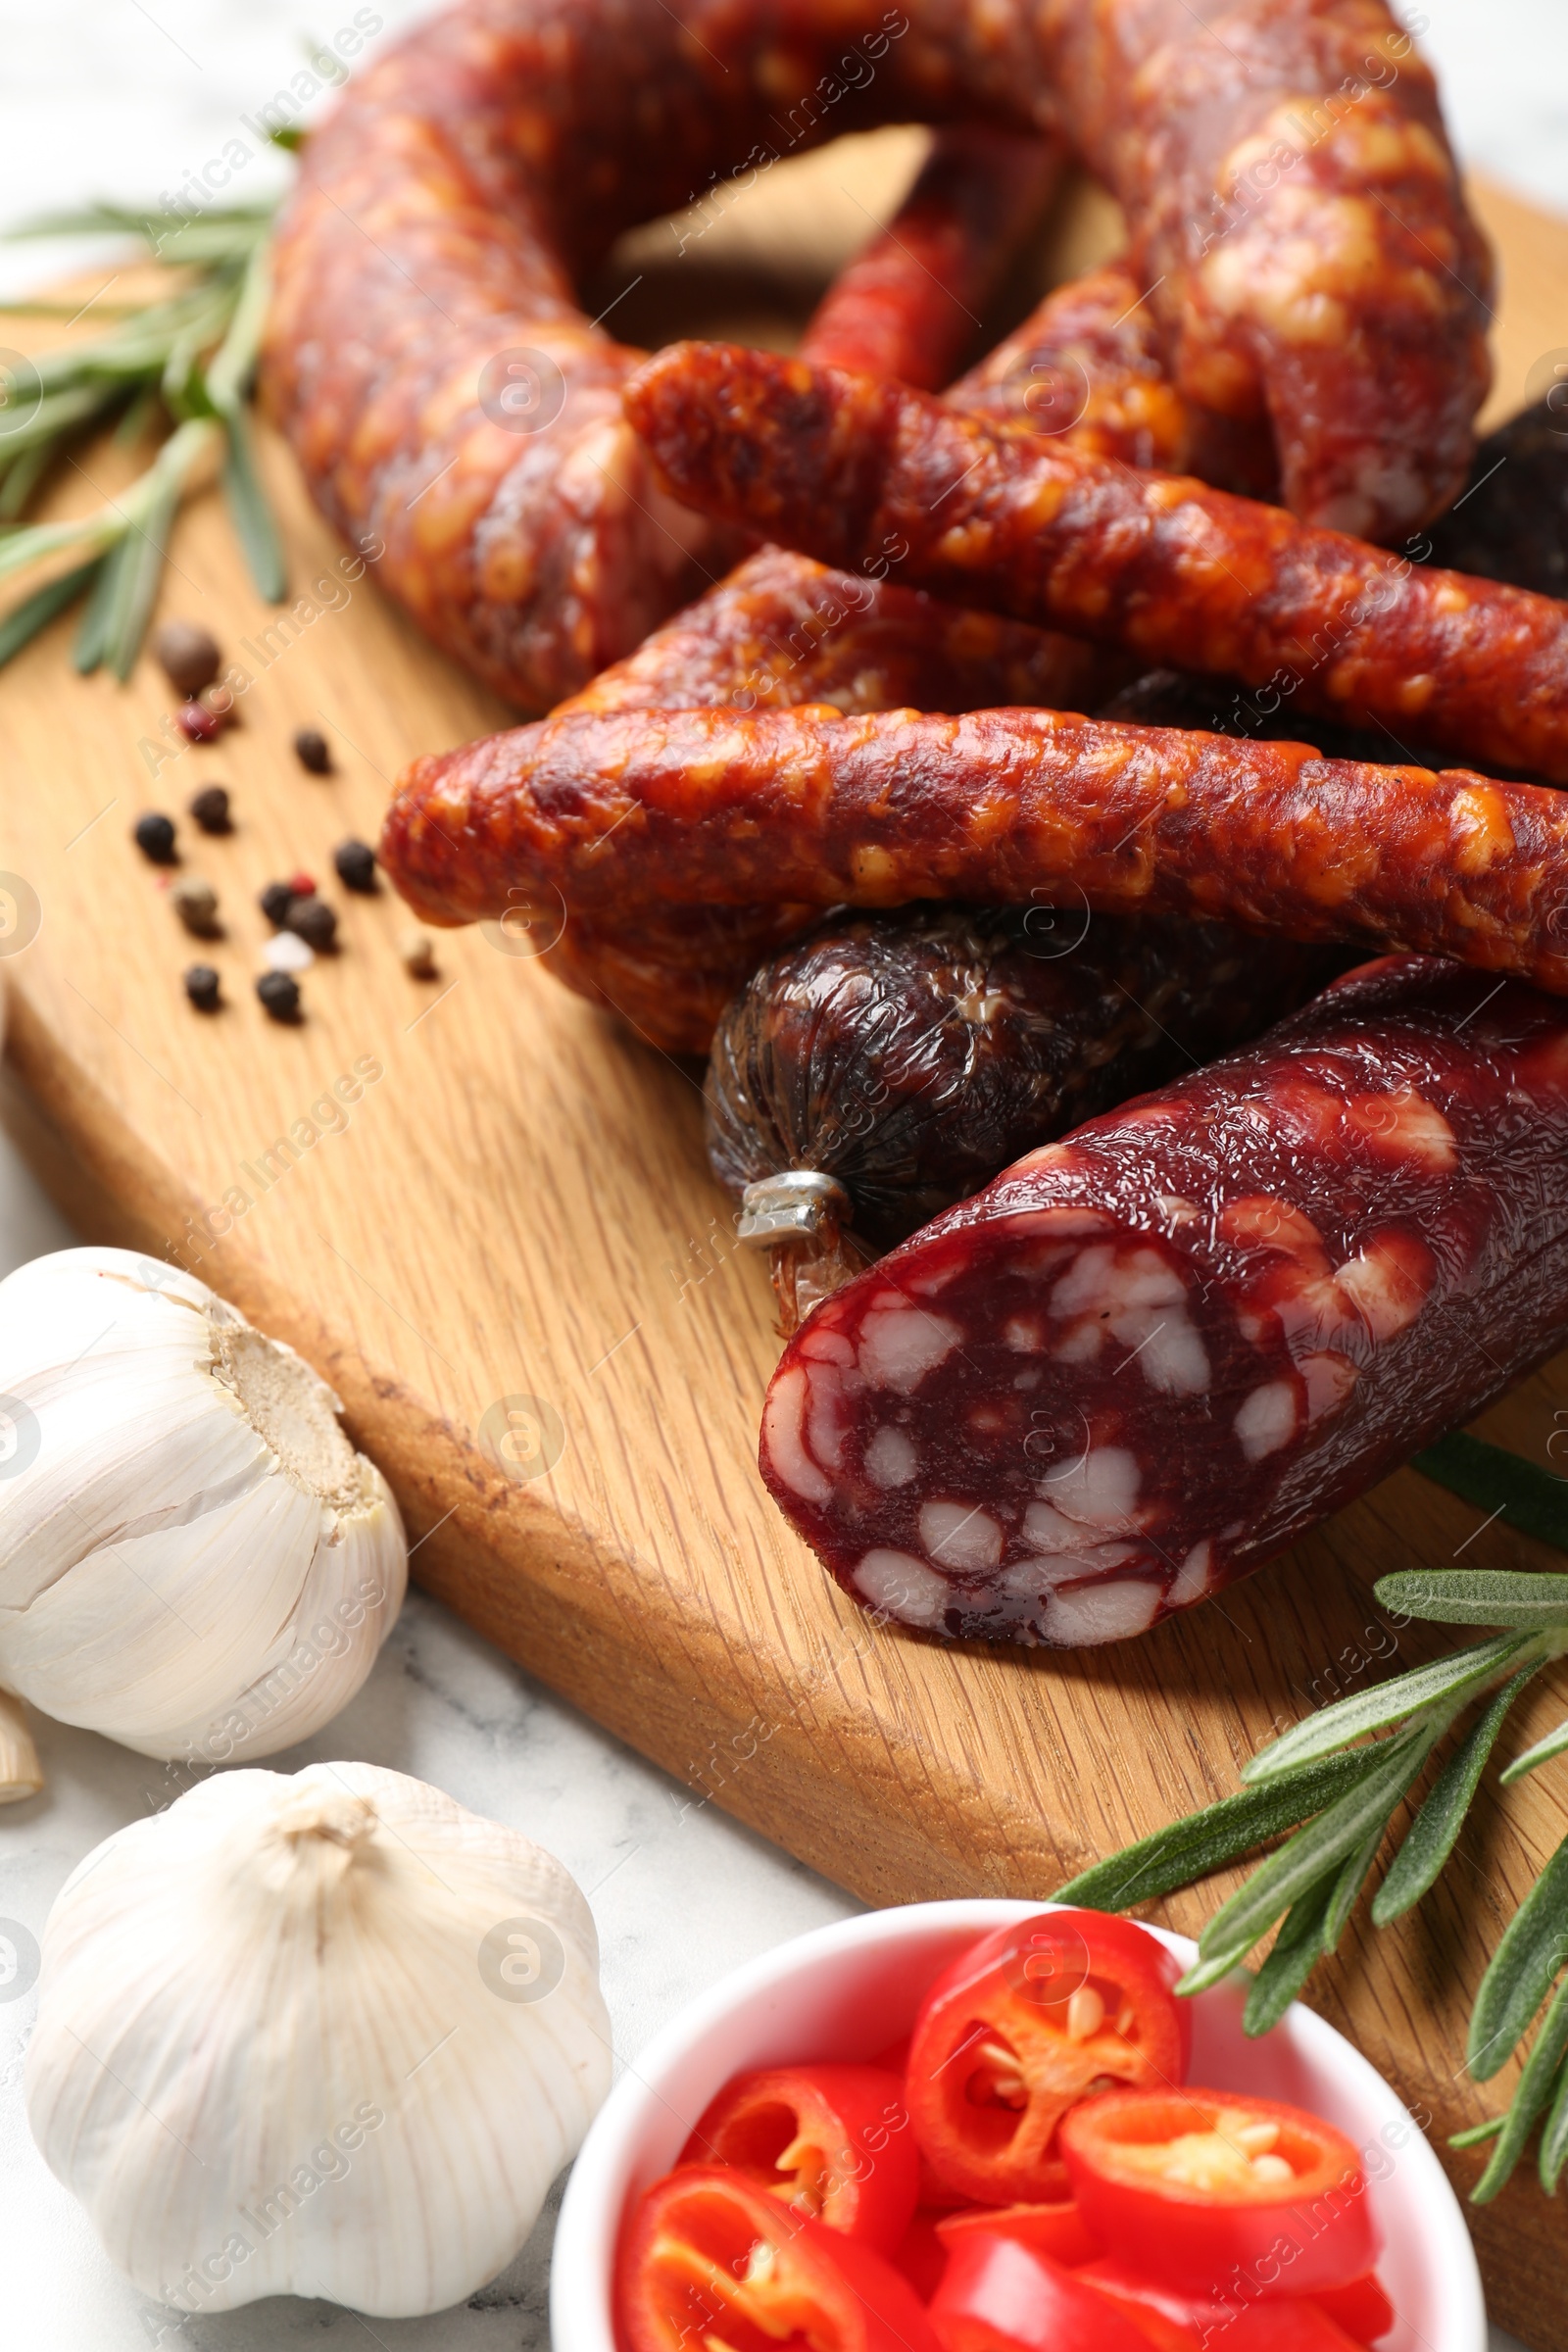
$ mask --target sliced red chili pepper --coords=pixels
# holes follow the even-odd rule
[[[917,2210],[902,2242],[891,2257],[895,2268],[906,2278],[923,2302],[928,2302],[940,2283],[947,2268],[948,2248],[939,2232],[937,2216],[929,2211]]]
[[[1350,2142],[1330,2124],[1294,2106],[1218,2090],[1113,2091],[1075,2108],[1062,2126],[1061,2144],[1084,2223],[1109,2254],[1163,2283],[1249,2303],[1255,2297],[1298,2297],[1351,2283],[1370,2271],[1379,2247],[1361,2165]]]
[[[1155,2343],[1160,2352],[1202,2352],[1209,2339],[1229,2352],[1229,2337],[1222,2332],[1237,2316],[1239,2307],[1212,2297],[1197,2297],[1158,2283],[1118,2260],[1098,2256],[1076,2272],[1080,2281],[1105,2297]]]
[[[1365,2347],[1342,2328],[1314,2299],[1274,2300],[1248,2307],[1222,2340],[1226,2352],[1365,2352]]]
[[[1050,2204],[1021,2204],[1005,2207],[976,2206],[943,2216],[936,2224],[937,2235],[950,2250],[956,2247],[966,2237],[980,2231],[1011,2237],[1070,2269],[1093,2260],[1100,2250],[1084,2226],[1074,2201]]]
[[[1284,2352],[1343,2352],[1347,2342],[1368,2348],[1393,2326],[1393,2309],[1377,2280],[1369,2276],[1348,2287],[1306,2298],[1271,2298],[1255,2304],[1227,2299],[1224,2295],[1200,2295],[1161,2283],[1112,2258],[1098,2257],[1075,2271],[1080,2282],[1094,2287],[1149,2333],[1162,2352],[1268,2352],[1277,2342]]]
[[[930,2320],[945,2352],[1149,2352],[1150,2337],[1050,2256],[996,2232],[976,2231],[965,2236],[952,2251],[947,2273],[930,2305]]]
[[[1369,2274],[1343,2288],[1319,2290],[1313,2299],[1351,2338],[1367,2346],[1375,2346],[1394,2327],[1396,2315],[1391,2299],[1375,2275]]]
[[[949,2189],[982,2203],[1057,2202],[1067,2194],[1056,2132],[1066,2110],[1093,2091],[1123,2084],[1173,2086],[1185,2078],[1191,2014],[1172,1994],[1180,1966],[1158,1940],[1132,1923],[1081,1909],[1037,1915],[983,1938],[939,1977],[922,2004],[911,2038],[906,2092],[917,2136],[933,2170]]]
[[[919,2175],[918,2207],[943,2212],[961,2208],[967,2201],[963,2193],[951,2187],[938,2177],[923,2149],[918,2149]],[[905,2035],[902,2039],[889,2045],[872,2060],[873,2065],[896,2074],[903,2084],[906,2078],[910,2036]]]
[[[681,2164],[733,2165],[758,2175],[790,2205],[849,2236],[889,2254],[902,2242],[915,2208],[920,2165],[899,2076],[868,2065],[824,2063],[753,2072],[732,2080],[704,2112],[682,2154]]]
[[[812,2352],[940,2352],[938,2340],[914,2291],[881,2255],[789,2207],[754,2179],[732,2168],[691,2167],[670,2174],[649,2190],[626,2232],[617,2269],[617,2322],[628,2352],[688,2352],[715,2340],[730,2352],[780,2352],[780,2346],[809,2345]]]

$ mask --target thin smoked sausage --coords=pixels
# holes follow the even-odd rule
[[[604,671],[556,714],[726,706],[741,711],[826,703],[847,713],[896,708],[915,699],[954,712],[1004,702],[1093,707],[1126,678],[1126,660],[1081,641],[955,607],[908,589],[835,572],[783,549],[763,548],[622,661]],[[541,922],[550,947],[545,968],[587,999],[620,1014],[649,1043],[667,1052],[705,1054],[721,1008],[760,962],[813,919],[815,907],[657,906],[595,926],[579,918],[562,929],[555,888],[521,883],[507,905]]]
[[[1303,744],[1249,741],[1013,709],[944,717],[906,710],[850,717],[809,705],[798,710],[587,712],[551,719],[415,762],[389,808],[380,855],[397,889],[428,919],[454,924],[503,912],[510,891],[556,892],[566,919],[599,930],[690,906],[893,906],[933,899],[1188,915],[1300,939],[1443,954],[1568,994],[1568,796],[1539,786],[1494,781],[1468,771],[1386,767],[1323,759]]]
[[[948,383],[980,331],[980,313],[1001,284],[1016,248],[1039,219],[1062,175],[1067,156],[1059,143],[1002,131],[992,125],[955,125],[941,131],[893,221],[841,272],[807,325],[799,350],[813,363],[892,378],[935,392]]]
[[[956,712],[1010,703],[1090,710],[1131,680],[1128,658],[1072,637],[973,611],[888,581],[838,572],[785,549],[765,546],[553,713],[726,707],[739,711],[825,703],[847,713],[909,707]]]
[[[912,390],[734,346],[685,344],[662,352],[626,387],[626,408],[673,496],[853,572],[872,564],[911,586],[1133,650],[1152,663],[1233,676],[1306,712],[1383,726],[1396,754],[1410,731],[1453,754],[1568,784],[1568,607],[1517,588],[1430,568],[1184,477],[1139,473],[1032,433],[989,424]]]

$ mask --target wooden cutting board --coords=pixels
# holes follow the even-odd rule
[[[256,893],[302,866],[331,886],[330,849],[349,832],[370,838],[402,762],[504,722],[505,710],[427,647],[367,578],[353,580],[276,444],[264,457],[289,540],[295,605],[272,612],[249,589],[215,496],[199,498],[178,525],[162,611],[203,619],[255,678],[235,731],[151,770],[169,692],[149,661],[126,688],[71,674],[61,626],[0,676],[0,865],[12,875],[8,1116],[25,1152],[83,1234],[175,1255],[314,1361],[345,1397],[356,1438],[386,1471],[410,1519],[418,1580],[515,1658],[685,1783],[873,1903],[978,1892],[1044,1896],[1086,1861],[1234,1787],[1238,1766],[1275,1726],[1447,1644],[1440,1634],[1390,1628],[1370,1597],[1378,1574],[1418,1563],[1504,1564],[1533,1549],[1405,1471],[1238,1591],[1132,1646],[1076,1657],[946,1648],[867,1629],[770,1507],[754,1467],[758,1412],[776,1348],[763,1265],[736,1249],[729,1206],[704,1166],[699,1069],[660,1057],[484,931],[439,935],[437,979],[409,978],[396,954],[400,905],[338,892],[344,951],[307,974],[301,1026],[268,1022],[250,988],[266,930]],[[1548,1770],[1477,1813],[1444,1886],[1394,1932],[1355,1932],[1312,1997],[1399,2085],[1437,2140],[1494,2106],[1461,2072],[1468,2000],[1510,1910],[1568,1827],[1568,1777]],[[714,328],[787,342],[826,274],[893,206],[919,154],[919,133],[885,132],[782,168],[680,258],[666,224],[628,239],[603,281],[628,338]],[[1476,197],[1505,259],[1494,416],[1520,406],[1536,362],[1568,340],[1568,229],[1483,186]],[[1475,2220],[1495,2316],[1536,2346],[1568,2352],[1568,2208],[1525,2180]],[[220,891],[228,935],[215,947],[229,1008],[208,1020],[185,1005],[178,975],[194,952],[128,831],[146,807],[179,813],[185,859]],[[1488,1416],[1487,1431],[1542,1462],[1568,1452],[1568,1357]],[[1039,282],[1102,253],[1116,228],[1105,200],[1081,196],[1054,221],[1007,298],[1016,314]],[[61,488],[61,511],[86,508],[129,470],[124,454],[99,450]],[[237,830],[215,842],[181,817],[198,783],[231,786]],[[335,772],[310,778],[288,750],[301,724],[328,735]],[[1563,1708],[1544,1689],[1519,1726],[1535,1739]],[[1192,1931],[1206,1905],[1189,1896],[1162,1914]]]

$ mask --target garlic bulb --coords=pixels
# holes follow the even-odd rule
[[[293,1777],[253,1769],[220,1775],[111,1838],[77,1868],[57,1898],[44,1931],[39,2013],[24,2071],[28,2120],[46,2162],[85,2206],[111,2256],[147,2294],[185,2311],[220,2311],[286,2290],[388,2317],[427,2314],[466,2297],[512,2260],[531,2230],[554,2175],[574,2152],[610,2082],[611,2052],[592,1914],[570,1875],[541,1847],[411,1778],[363,1763],[317,1764]]]
[[[399,1513],[383,1479],[342,1435],[333,1393],[292,1349],[267,1339],[196,1278],[128,1251],[80,1248],[31,1261],[0,1283],[0,1685],[57,1719],[99,1731],[145,1754],[210,1763],[271,1754],[329,1721],[363,1682],[405,1595],[408,1551]]]

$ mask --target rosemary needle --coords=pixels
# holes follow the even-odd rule
[[[0,420],[0,525],[20,525],[0,532],[0,584],[62,557],[75,560],[0,616],[0,665],[79,598],[89,598],[72,655],[79,672],[107,665],[122,681],[131,673],[154,606],[173,518],[187,490],[217,462],[236,534],[257,590],[274,604],[287,593],[282,543],[256,465],[250,426],[250,388],[266,313],[271,206],[232,207],[196,215],[104,204],[36,221],[13,234],[27,237],[112,232],[137,236],[173,280],[173,290],[143,303],[98,307],[103,329],[15,368]],[[162,425],[168,434],[145,472],[110,505],[70,522],[29,523],[29,509],[58,457],[82,435],[112,426],[126,445]],[[0,306],[19,316],[61,316],[61,306],[27,302]]]

